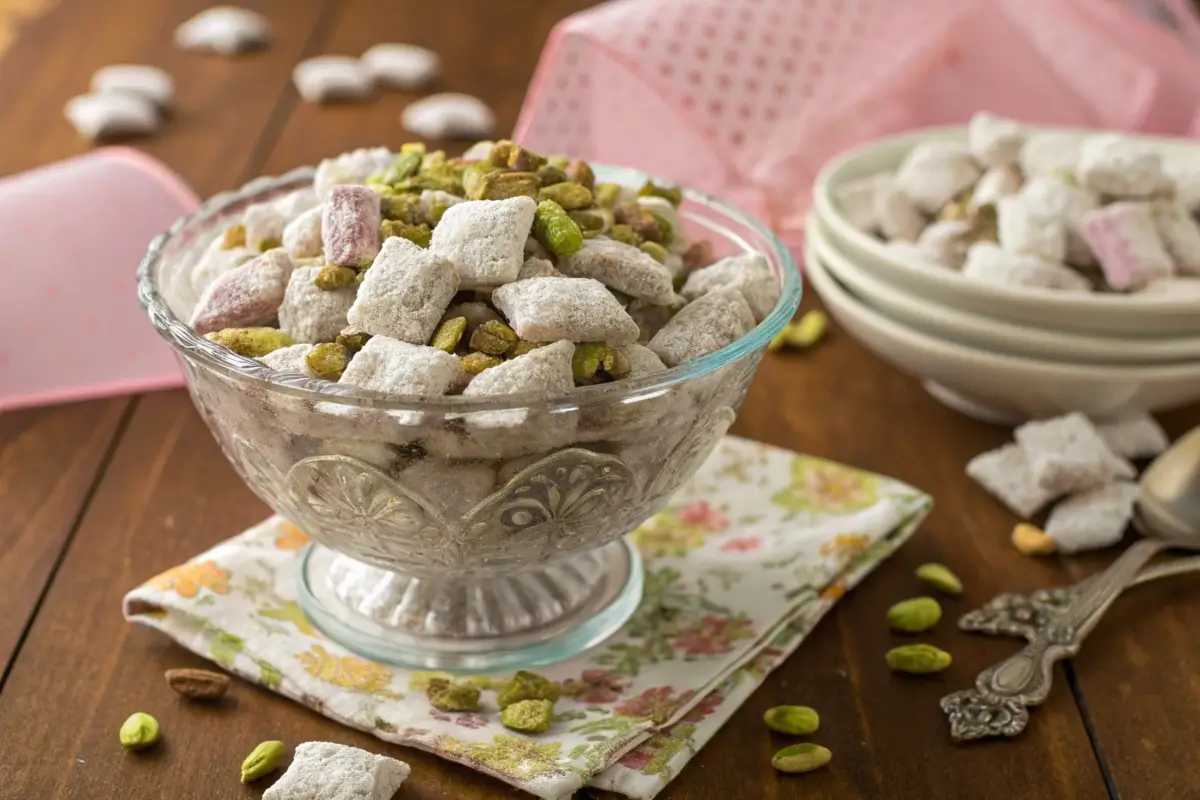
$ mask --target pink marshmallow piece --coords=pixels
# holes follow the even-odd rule
[[[351,185],[339,185],[332,189],[322,214],[322,236],[327,264],[355,267],[369,265],[380,250],[380,227],[382,219],[379,196],[365,186]]]
[[[1150,204],[1142,202],[1117,202],[1089,212],[1082,217],[1079,226],[1081,235],[1099,261],[1107,282],[1112,289],[1127,290],[1138,288],[1152,280],[1171,276],[1174,272],[1174,265],[1165,250],[1155,224]]]
[[[208,287],[198,302],[190,323],[196,333],[205,334],[228,328],[247,327],[262,325],[273,320],[283,302],[293,265],[285,250],[278,248],[269,251],[246,263],[220,275]]]

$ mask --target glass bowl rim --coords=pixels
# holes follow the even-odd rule
[[[259,196],[299,188],[312,179],[316,169],[306,165],[279,176],[258,177],[236,190],[216,194],[151,241],[137,268],[137,297],[160,336],[170,343],[180,357],[194,360],[240,382],[314,403],[324,403],[391,411],[415,411],[457,413],[509,410],[526,408],[567,409],[640,399],[663,394],[669,387],[706,375],[766,346],[793,317],[802,297],[802,279],[789,250],[768,228],[741,211],[704,192],[683,188],[685,198],[748,228],[766,241],[782,272],[781,296],[769,315],[750,332],[729,345],[693,361],[644,377],[575,388],[567,393],[548,398],[536,391],[486,397],[445,396],[437,398],[399,396],[273,370],[255,359],[241,356],[204,338],[176,316],[159,293],[153,271],[169,242],[195,221],[218,215],[227,208]],[[592,163],[596,176],[636,186],[649,180],[668,185],[674,183],[634,169]],[[744,237],[724,229],[721,234],[748,247]]]

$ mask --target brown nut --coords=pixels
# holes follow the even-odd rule
[[[205,700],[215,699],[224,695],[230,687],[231,683],[229,676],[221,673],[200,669],[172,669],[165,672],[164,676],[169,686],[177,693],[190,699]]]

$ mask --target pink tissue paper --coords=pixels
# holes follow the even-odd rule
[[[793,249],[801,246],[812,181],[829,157],[866,140],[916,127],[963,123],[981,109],[1030,122],[1200,136],[1200,25],[1184,0],[710,0],[616,0],[565,19],[554,30],[544,50],[513,137],[533,148],[634,167],[711,193],[770,225]]]
[[[111,147],[0,180],[0,278],[5,288],[0,297],[0,411],[182,385],[181,374],[169,346],[157,335],[136,299],[135,270],[152,238],[199,205],[198,197],[167,167],[134,149]]]

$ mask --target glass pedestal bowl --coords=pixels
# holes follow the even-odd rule
[[[766,229],[727,206],[700,194],[687,193],[680,209],[692,239],[710,239],[717,257],[752,250],[765,253],[782,284],[782,297],[767,319],[743,339],[702,359],[644,378],[582,388],[552,400],[520,395],[491,398],[389,398],[366,390],[278,373],[205,340],[185,325],[196,299],[190,277],[200,257],[247,206],[310,184],[311,168],[258,180],[233,193],[219,195],[154,241],[138,270],[138,294],[156,329],[178,352],[191,398],[235,469],[260,498],[313,539],[298,572],[298,602],[316,625],[333,640],[367,657],[411,668],[493,672],[546,664],[585,650],[618,630],[638,606],[642,583],[641,561],[624,536],[663,507],[677,488],[695,472],[728,429],[766,346],[795,312],[800,296],[799,276],[786,250]],[[596,167],[598,178],[640,186],[646,177],[630,170]]]

